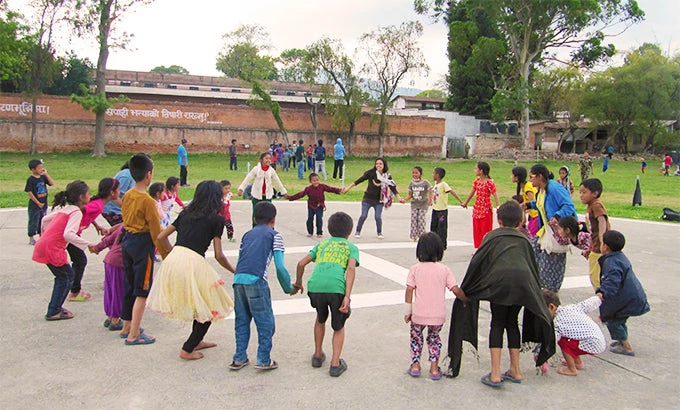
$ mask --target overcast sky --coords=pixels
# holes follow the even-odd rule
[[[153,4],[137,8],[135,13],[125,16],[118,28],[134,34],[129,50],[112,50],[106,67],[113,69],[147,71],[158,65],[180,65],[197,75],[222,75],[215,68],[216,58],[224,43],[221,36],[243,24],[260,24],[270,33],[275,56],[287,48],[303,48],[324,36],[341,39],[347,52],[352,56],[359,36],[381,26],[396,25],[409,20],[420,20],[426,28],[419,44],[432,71],[427,78],[414,78],[412,85],[422,89],[431,88],[442,79],[447,70],[448,62],[446,54],[447,30],[443,22],[433,23],[427,16],[418,16],[413,10],[413,0],[354,0],[332,1],[310,0],[252,0],[248,1],[202,0],[156,0]],[[673,54],[680,53],[680,0],[637,0],[647,16],[643,22],[630,28],[620,36],[610,39],[620,51],[629,51],[647,42],[658,43],[664,51]],[[67,42],[62,35],[62,48],[72,48],[81,57],[87,57],[95,64],[97,59],[97,47],[93,41],[71,40]],[[10,7],[24,9],[29,0],[7,0]]]

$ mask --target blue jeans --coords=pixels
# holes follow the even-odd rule
[[[247,350],[250,338],[251,321],[254,320],[257,329],[258,337],[257,365],[268,365],[271,359],[272,339],[275,332],[275,321],[273,313],[269,286],[266,280],[262,279],[251,285],[233,284],[234,294],[235,328],[236,350],[233,356],[233,362],[240,363],[247,361]]]
[[[313,224],[315,218],[316,220],[316,231],[317,235],[323,235],[323,208],[319,207],[315,210],[309,207],[308,208],[308,217],[306,223],[307,231],[310,236],[313,232]]]
[[[303,178],[304,180],[304,175],[305,165],[304,161],[298,161],[297,165],[297,169],[298,179],[302,180]]]
[[[357,234],[360,234],[364,223],[367,218],[369,209],[373,208],[375,213],[375,217],[376,227],[378,235],[382,234],[382,220],[381,216],[383,208],[383,206],[381,203],[374,205],[372,205],[362,200],[362,208],[361,215],[358,221],[356,230]]]
[[[618,318],[609,320],[605,323],[610,333],[611,339],[617,341],[624,341],[628,340],[628,333],[627,326],[626,322],[628,318]]]
[[[50,301],[48,306],[47,317],[54,316],[62,311],[62,306],[69,292],[74,276],[74,272],[69,263],[58,267],[47,263],[47,266],[54,276],[55,276],[53,289]]]

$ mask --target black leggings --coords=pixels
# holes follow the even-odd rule
[[[74,244],[69,243],[66,249],[70,257],[71,261],[72,268],[74,272],[74,276],[70,291],[74,294],[79,294],[82,288],[81,285],[85,269],[88,261],[85,252]]]
[[[210,320],[202,324],[194,319],[192,328],[192,332],[189,337],[183,345],[182,350],[183,350],[189,353],[192,353],[198,344],[202,341],[208,330],[211,324]]]
[[[522,307],[518,305],[507,306],[497,304],[490,302],[491,314],[491,323],[489,337],[489,348],[503,348],[503,332],[507,331],[508,348],[514,348],[519,349],[521,344],[520,334],[518,324],[518,316]]]

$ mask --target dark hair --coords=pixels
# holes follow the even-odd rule
[[[230,181],[225,179],[226,180],[221,180],[220,183],[221,186],[224,187],[228,185],[231,186],[231,182]]]
[[[441,238],[436,233],[428,232],[422,235],[421,235],[418,241],[416,249],[416,257],[421,262],[437,262],[442,261],[444,249]]]
[[[265,224],[269,224],[276,217],[277,211],[275,206],[271,203],[267,201],[261,201],[256,204],[253,212],[254,216],[254,221],[256,225]]]
[[[569,229],[571,235],[577,236],[580,231],[580,228],[577,220],[574,216],[566,216],[559,219],[558,221],[558,225],[564,229]]]
[[[311,183],[312,178],[315,177],[319,177],[319,175],[317,173],[313,172],[309,175],[309,177],[308,178]]]
[[[523,197],[522,188],[526,183],[527,175],[527,171],[525,167],[520,166],[512,167],[512,174],[517,178],[516,197]]]
[[[66,205],[66,204],[77,205],[79,200],[81,196],[89,191],[89,187],[83,180],[77,180],[72,182],[67,185],[65,190],[59,192],[54,196],[52,209],[58,206],[62,207]]]
[[[580,185],[592,192],[597,193],[596,198],[599,198],[601,194],[603,189],[603,185],[601,181],[599,179],[595,178],[590,178],[582,181]]]
[[[223,210],[223,193],[221,185],[217,181],[211,180],[206,180],[200,182],[197,186],[192,200],[184,209],[181,213],[182,216],[191,219],[197,219],[212,215],[216,215]]]
[[[544,288],[542,291],[543,298],[546,304],[547,305],[548,305],[552,304],[556,306],[560,306],[561,302],[557,293],[551,290]]]
[[[388,164],[385,158],[383,157],[377,157],[374,162],[374,165],[376,161],[380,160],[382,161],[384,166],[382,171],[383,173],[387,173],[388,171]],[[373,170],[377,170],[375,166],[375,164]]]
[[[545,180],[546,182],[550,180],[550,179],[554,179],[554,176],[552,172],[550,172],[546,166],[542,164],[534,164],[530,169],[530,173],[537,176],[542,176]]]
[[[157,183],[152,183],[149,187],[149,195],[155,200],[157,195],[160,193],[163,193],[165,189],[165,185],[164,184],[160,182],[155,182]]]
[[[111,194],[113,192],[119,187],[119,181],[113,178],[107,177],[99,181],[98,187],[98,191],[96,195],[90,198],[91,200],[102,199],[108,198]]]
[[[135,182],[139,182],[144,180],[147,173],[153,170],[153,162],[147,154],[139,153],[130,158],[129,163],[129,167],[131,175]]]
[[[235,143],[236,141],[236,139],[232,139],[231,142],[231,143]]]
[[[303,145],[303,140],[301,140],[303,139],[299,140],[299,144],[302,145]]]
[[[445,169],[440,167],[436,167],[433,172],[438,175],[439,175],[440,179],[442,179],[445,177],[446,173]]]
[[[321,139],[320,138],[317,142],[318,146],[322,146],[323,144],[323,140]]]
[[[523,219],[524,213],[522,209],[519,204],[515,201],[509,200],[499,206],[497,210],[497,215],[498,219],[504,227],[515,228],[519,226]]]
[[[412,168],[418,170],[421,175],[422,175],[423,171],[422,167],[418,166],[415,166]]]
[[[608,246],[611,250],[611,251],[616,252],[620,251],[624,248],[625,244],[625,237],[621,232],[613,230],[609,230],[603,234],[602,240],[604,244]]]
[[[328,229],[330,234],[334,237],[338,237],[347,238],[352,231],[353,227],[353,221],[351,217],[347,214],[343,212],[336,212],[329,217],[328,222]]]
[[[272,153],[271,155],[268,151],[264,151],[266,152],[261,153],[259,157],[260,162],[265,156],[270,155],[271,157]]]
[[[127,161],[121,166],[120,170],[129,169],[129,161]]]
[[[476,164],[477,168],[481,170],[484,176],[485,176],[488,178],[490,178],[490,165],[486,162],[481,161]]]
[[[42,160],[37,159],[33,159],[29,161],[28,166],[30,170],[32,170],[36,168],[40,165],[42,164]]]
[[[173,187],[179,183],[180,183],[180,179],[174,176],[170,176],[166,181],[165,185],[165,189],[169,190],[168,191]]]

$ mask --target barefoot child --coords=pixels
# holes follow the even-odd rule
[[[52,186],[54,182],[45,169],[42,160],[32,159],[28,164],[31,174],[28,178],[25,187],[25,192],[27,192],[29,198],[28,207],[28,227],[29,245],[35,245],[36,242],[34,236],[40,233],[42,219],[46,214],[48,206],[48,191],[47,186]]]
[[[613,341],[610,352],[630,356],[636,356],[628,338],[628,329],[626,323],[629,317],[642,315],[650,310],[644,290],[636,276],[628,259],[622,252],[625,242],[625,237],[620,232],[611,230],[604,234],[602,245],[602,257],[598,260],[601,267],[601,284],[596,290],[596,295],[603,301],[600,310],[600,318],[606,325]]]
[[[69,243],[83,250],[89,246],[89,242],[76,235],[81,223],[83,207],[90,201],[89,187],[82,181],[74,181],[67,185],[66,190],[56,194],[53,203],[53,211],[42,219],[42,233],[35,245],[32,259],[39,263],[45,264],[55,277],[52,294],[45,319],[49,321],[68,319],[73,318],[73,313],[62,307],[73,281],[74,273],[67,256],[66,248]],[[54,208],[58,206],[60,207],[56,212]]]
[[[556,371],[561,375],[578,376],[578,370],[583,370],[585,366],[581,358],[582,355],[592,355],[599,354],[605,351],[606,347],[605,339],[601,328],[586,314],[599,308],[602,302],[596,295],[577,304],[562,306],[557,293],[547,289],[543,289],[543,297],[554,320],[555,334],[557,342],[560,347],[564,357],[563,366]]]
[[[111,331],[118,331],[122,330],[122,322],[120,319],[124,290],[124,280],[125,276],[123,262],[121,240],[122,242],[123,227],[119,226],[106,236],[96,245],[92,246],[92,251],[97,254],[106,248],[110,248],[104,259],[104,269],[105,273],[104,286],[104,309],[106,316],[103,326]]]
[[[317,312],[314,328],[314,338],[315,350],[311,360],[312,367],[321,367],[326,357],[323,351],[323,343],[325,332],[325,323],[330,313],[333,332],[332,355],[329,371],[330,376],[338,377],[348,368],[345,360],[341,358],[345,335],[344,325],[350,314],[350,297],[355,277],[355,270],[359,263],[359,253],[358,248],[347,240],[353,229],[353,222],[350,216],[342,212],[337,212],[330,216],[328,223],[329,231],[332,237],[319,243],[304,257],[297,263],[297,274],[294,293],[303,290],[302,282],[305,266],[312,262],[316,263],[312,276],[307,284],[310,302]]]
[[[476,199],[473,208],[473,232],[474,248],[478,249],[485,235],[493,229],[493,210],[491,202],[492,194],[497,208],[499,206],[499,202],[494,181],[490,177],[490,167],[488,163],[484,162],[478,162],[474,170],[476,178],[473,184],[473,188],[466,200],[461,204],[465,209],[470,201],[476,194]]]
[[[412,180],[408,188],[408,196],[400,200],[401,204],[411,200],[410,239],[416,242],[426,231],[426,224],[425,217],[429,206],[432,205],[432,199],[431,184],[426,180],[422,179],[422,168],[417,166],[412,169]]]
[[[204,355],[196,350],[217,346],[217,345],[202,341],[212,322],[225,318],[232,310],[234,305],[224,286],[224,282],[219,275],[205,259],[205,253],[212,242],[215,259],[222,267],[233,273],[234,269],[222,251],[221,238],[225,224],[220,213],[223,209],[222,188],[216,181],[202,181],[197,185],[193,200],[179,215],[173,224],[163,230],[158,238],[165,249],[172,249],[161,265],[148,299],[148,307],[171,318],[186,321],[193,321],[192,332],[180,350],[179,357],[185,360],[201,359]],[[177,231],[177,238],[174,248],[167,238]]]
[[[341,189],[329,186],[325,184],[321,184],[319,175],[312,172],[309,176],[310,185],[305,188],[304,190],[293,195],[288,196],[288,200],[293,201],[301,198],[307,195],[308,215],[306,223],[307,232],[307,236],[311,237],[313,233],[313,229],[314,219],[316,219],[316,231],[317,237],[322,237],[323,233],[323,214],[325,210],[325,192],[331,192],[337,194],[341,194]]]
[[[445,294],[447,289],[455,293],[459,291],[453,274],[449,268],[440,262],[443,256],[443,246],[438,235],[430,231],[420,236],[416,250],[416,255],[419,263],[411,267],[407,279],[407,285],[405,297],[406,309],[404,320],[407,324],[411,321],[410,342],[411,364],[407,372],[411,377],[419,377],[421,373],[420,358],[424,343],[423,332],[426,327],[428,331],[427,339],[430,367],[429,372],[431,380],[439,380],[443,376],[439,366],[439,360],[442,343],[439,335],[446,318],[446,307]],[[415,302],[412,300],[415,293]]]

